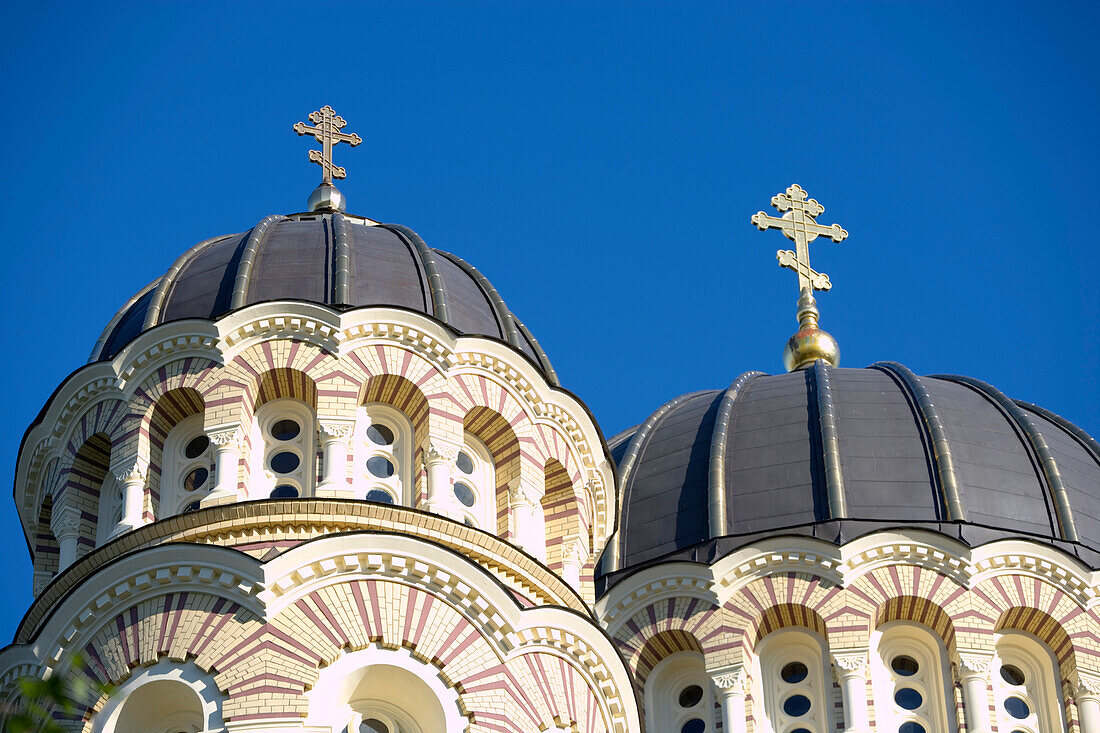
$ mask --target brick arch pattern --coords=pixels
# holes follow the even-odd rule
[[[53,496],[46,495],[40,508],[33,538],[33,569],[36,573],[43,572],[53,574],[57,573],[59,568],[59,545],[51,526],[53,510]]]
[[[549,459],[544,469],[544,493],[540,503],[545,520],[546,554],[546,565],[560,576],[564,566],[564,551],[570,541],[581,540],[587,550],[591,551],[591,541],[587,524],[582,518],[572,480],[563,465],[555,459]]]
[[[149,522],[161,517],[160,504],[164,444],[169,432],[184,419],[204,412],[205,404],[199,392],[192,387],[181,387],[167,391],[158,398],[144,428],[149,445],[149,474],[145,488],[144,521]]]
[[[481,441],[488,449],[493,458],[496,484],[495,490],[497,525],[497,535],[506,540],[512,537],[508,492],[510,484],[520,479],[521,448],[515,432],[509,422],[500,413],[485,407],[478,406],[471,409],[465,416],[463,423],[463,430]]]
[[[381,403],[388,405],[404,414],[412,424],[414,448],[413,464],[415,468],[414,482],[415,490],[415,506],[422,506],[426,499],[426,473],[423,468],[423,453],[429,441],[429,417],[431,409],[427,398],[418,385],[405,377],[393,374],[379,374],[370,377],[363,386],[358,404]],[[354,459],[353,454],[349,454],[349,461]]]
[[[764,610],[757,625],[756,632],[756,637],[753,644],[753,649],[767,636],[772,633],[783,629],[801,627],[814,632],[824,640],[828,640],[828,631],[825,622],[817,612],[801,604],[787,603],[781,603]]]
[[[654,602],[635,612],[615,633],[613,641],[632,672],[639,689],[643,689],[646,677],[659,660],[676,651],[702,651],[709,669],[719,667],[727,663],[734,631],[722,623],[722,611],[712,603],[699,597],[676,596]],[[683,646],[681,642],[688,637],[693,641],[691,646]],[[662,641],[651,647],[650,641],[660,636]]]
[[[888,599],[875,610],[873,628],[898,620],[919,623],[931,629],[943,642],[947,650],[949,658],[954,658],[956,651],[956,634],[953,621],[942,608],[930,600],[913,596],[896,596]]]
[[[1060,623],[1050,615],[1035,608],[1013,607],[1003,612],[996,622],[995,631],[1013,630],[1022,631],[1033,635],[1048,646],[1058,661],[1060,673],[1063,680],[1072,680],[1077,664],[1073,641]]]
[[[58,497],[58,503],[76,508],[80,512],[79,532],[76,544],[78,558],[95,547],[99,522],[110,521],[110,517],[102,516],[102,489],[110,467],[112,451],[109,436],[104,433],[97,433],[90,436],[76,452],[64,486]]]

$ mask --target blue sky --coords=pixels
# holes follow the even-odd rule
[[[823,326],[837,337],[846,367],[892,358],[921,374],[956,373],[978,377],[1100,434],[1100,331],[1095,283],[1100,272],[1096,245],[1100,72],[1097,4],[841,3],[168,3],[142,4],[8,3],[0,44],[4,122],[1,212],[5,224],[3,302],[11,346],[1,352],[8,417],[0,430],[0,474],[12,476],[20,436],[61,380],[83,363],[106,321],[131,294],[167,269],[180,251],[215,234],[244,231],[267,214],[300,211],[320,174],[290,126],[324,104],[333,105],[365,143],[337,153],[351,212],[413,227],[433,246],[455,252],[480,268],[545,346],[566,386],[587,402],[608,436],[641,420],[666,400],[690,390],[723,387],[747,369],[780,372],[782,345],[795,328],[796,278],[774,262],[782,235],[756,231],[748,218],[794,181],[827,207],[821,223],[840,222],[851,234],[842,245],[818,239],[811,252],[814,268],[829,273],[835,288],[819,297]],[[0,603],[0,638],[9,638],[30,600],[30,563],[12,505],[0,511],[0,550],[9,558]]]

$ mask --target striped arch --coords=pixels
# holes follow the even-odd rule
[[[565,556],[571,543],[580,541],[587,552],[591,554],[591,538],[588,524],[579,508],[578,493],[565,467],[558,460],[550,459],[546,464],[544,470],[544,492],[541,502],[545,523],[546,549],[546,562],[548,567],[560,575],[563,569]]]
[[[358,404],[384,403],[399,411],[407,417],[413,426],[414,433],[413,440],[414,447],[413,464],[416,468],[414,479],[416,506],[422,506],[426,498],[426,474],[423,468],[423,452],[429,443],[429,424],[430,408],[427,398],[417,385],[402,376],[390,374],[379,374],[369,378],[362,388]]]
[[[78,451],[93,435],[100,434],[105,436],[113,448],[121,445],[131,430],[137,431],[137,423],[127,403],[118,399],[111,398],[97,403],[86,410],[70,429],[65,441],[63,455],[60,467],[62,474],[67,473]]]
[[[902,596],[888,599],[876,609],[872,628],[877,628],[889,622],[902,620],[919,623],[932,629],[943,642],[947,650],[949,658],[954,658],[956,651],[956,636],[954,624],[949,616],[941,607],[929,600],[913,596]]]
[[[149,442],[149,475],[145,490],[144,515],[145,522],[153,521],[161,516],[160,509],[161,482],[164,443],[170,431],[185,418],[204,412],[205,404],[199,392],[190,386],[168,390],[158,398],[142,430]]]
[[[722,666],[715,660],[724,653],[739,646],[735,639],[736,631],[722,624],[719,609],[710,602],[698,597],[679,596],[656,601],[635,613],[618,631],[613,640],[621,655],[635,675],[635,680],[643,690],[645,677],[659,661],[669,654],[679,651],[699,651],[703,653],[709,668]],[[684,647],[681,641],[690,638],[693,645]],[[649,643],[658,637],[662,639],[653,644]]]
[[[644,690],[646,681],[653,669],[659,662],[675,653],[686,651],[696,652],[706,655],[700,642],[691,633],[677,629],[660,632],[648,639],[640,650],[632,667],[635,673],[635,679],[639,690]]]
[[[301,371],[287,367],[280,367],[271,369],[259,375],[255,382],[254,403],[254,411],[267,402],[283,398],[291,398],[305,403],[315,410],[317,406],[318,392],[317,385],[309,375]]]
[[[800,604],[784,603],[769,607],[761,614],[753,644],[754,649],[765,637],[774,632],[785,628],[800,627],[808,629],[816,633],[824,640],[828,641],[828,633],[825,621],[816,611]]]
[[[47,495],[42,502],[33,536],[33,571],[40,572],[57,573],[59,566],[59,543],[52,530],[53,500],[52,496]]]
[[[1048,614],[1035,608],[1017,606],[1004,611],[996,622],[995,631],[1016,630],[1031,634],[1047,645],[1054,654],[1059,664],[1060,673],[1063,680],[1072,680],[1077,669],[1077,663],[1074,645],[1068,633],[1058,621]]]
[[[103,490],[111,462],[112,448],[110,439],[106,433],[96,433],[88,438],[76,452],[63,487],[57,499],[58,505],[75,508],[80,512],[79,531],[77,542],[77,558],[95,548],[100,521],[111,521],[104,514]]]
[[[520,467],[521,455],[520,446],[516,435],[508,421],[499,413],[488,408],[478,406],[471,409],[466,415],[463,421],[463,430],[484,443],[492,456],[496,475],[496,489],[497,533],[507,540],[511,535],[508,489],[511,483],[519,480],[521,471]]]
[[[414,351],[391,344],[376,343],[360,347],[349,353],[342,364],[347,368],[352,368],[363,375],[359,384],[367,384],[377,376],[388,375],[405,380],[415,387],[425,399],[428,409],[426,427],[427,435],[436,436],[457,432],[461,417],[466,410],[455,398],[448,382],[428,360]],[[358,393],[360,405],[364,402],[362,391]],[[407,415],[415,422],[417,417],[406,411]],[[420,443],[418,426],[417,435]]]

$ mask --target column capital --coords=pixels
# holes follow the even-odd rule
[[[965,680],[971,678],[980,678],[984,680],[989,676],[993,663],[993,658],[991,654],[983,653],[974,653],[960,652],[957,667],[960,680]]]
[[[524,506],[532,508],[536,508],[540,505],[541,497],[529,486],[524,484],[520,479],[516,478],[508,483],[508,496],[510,504],[514,507],[520,507]]]
[[[41,570],[33,571],[32,580],[32,592],[34,597],[39,596],[52,580],[55,575],[53,572]]]
[[[1077,672],[1077,678],[1072,684],[1074,697],[1078,699],[1089,698],[1100,700],[1100,676]]]
[[[583,566],[590,556],[587,544],[581,537],[573,537],[563,543],[562,551],[564,562],[567,563],[573,562]]]
[[[211,443],[217,447],[233,449],[240,449],[243,443],[243,430],[239,424],[233,425],[221,426],[207,430],[207,435]]]
[[[335,440],[345,440],[351,437],[353,433],[355,424],[354,420],[342,418],[318,417],[318,429],[322,439]]]
[[[51,518],[50,526],[54,535],[59,541],[63,539],[74,539],[78,537],[79,533],[81,518],[81,512],[73,506],[65,506],[54,512]]]
[[[435,465],[444,464],[448,466],[453,466],[461,449],[459,446],[447,443],[437,442],[432,442],[424,449],[423,458],[425,465]]]
[[[854,650],[850,651],[838,652],[832,654],[832,660],[837,670],[837,676],[842,679],[849,677],[858,677],[865,678],[867,669],[868,659],[868,652],[865,650]]]
[[[120,483],[140,482],[144,484],[148,475],[149,461],[139,456],[131,456],[113,463],[110,470]]]
[[[750,678],[743,666],[739,666],[711,673],[713,683],[723,697],[736,695],[744,697],[749,692]]]

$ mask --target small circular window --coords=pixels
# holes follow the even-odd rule
[[[382,489],[375,488],[367,492],[365,499],[372,502],[386,504],[394,504],[394,498],[390,493]]]
[[[360,733],[390,733],[390,729],[388,725],[382,721],[375,718],[365,719],[360,725],[359,728]]]
[[[184,490],[188,492],[193,492],[203,487],[206,483],[209,477],[209,473],[208,469],[200,467],[195,469],[188,473],[184,480],[183,485]]]
[[[184,454],[187,459],[193,459],[198,457],[206,451],[209,445],[209,438],[203,434],[194,438],[188,442],[184,450]]]
[[[927,732],[924,726],[915,722],[909,721],[901,724],[899,728],[899,733],[927,733]]]
[[[786,682],[790,684],[795,684],[803,681],[808,675],[808,669],[805,664],[798,662],[793,662],[784,666],[780,673],[781,678]]]
[[[906,687],[897,690],[894,696],[894,700],[898,706],[906,710],[914,710],[920,707],[923,702],[923,696],[915,689]]]
[[[296,498],[299,496],[299,492],[297,488],[291,485],[284,485],[275,486],[275,489],[270,493],[270,498]]]
[[[1013,665],[1003,665],[1000,669],[1000,675],[1004,681],[1011,685],[1018,686],[1025,684],[1026,678],[1022,670]]]
[[[468,475],[473,473],[474,468],[473,462],[468,454],[464,452],[460,452],[456,460],[456,466],[461,472]]]
[[[690,708],[699,704],[703,696],[703,689],[698,685],[690,685],[681,691],[678,700],[680,706],[684,708]]]
[[[685,723],[680,729],[680,733],[704,733],[706,729],[706,724],[702,719],[694,718]]]
[[[798,717],[804,715],[810,710],[811,702],[808,697],[798,694],[790,696],[783,704],[783,709],[786,714],[792,717]]]
[[[919,670],[919,663],[912,657],[905,655],[901,655],[892,659],[891,666],[894,672],[902,676],[911,676],[916,674]]]
[[[472,488],[466,483],[460,481],[455,483],[454,488],[454,494],[461,504],[467,507],[472,507],[476,501],[476,496]]]
[[[288,451],[284,451],[274,455],[270,460],[270,466],[272,471],[279,474],[286,474],[294,471],[300,466],[300,458],[295,454]]]
[[[183,513],[188,513],[196,511],[200,509],[201,505],[199,501],[193,501],[184,508]]]
[[[387,478],[392,477],[395,471],[393,463],[385,457],[379,456],[373,456],[367,460],[366,465],[368,472],[372,475],[379,478]]]
[[[1004,704],[1005,710],[1014,718],[1023,720],[1029,716],[1031,711],[1027,703],[1022,699],[1018,697],[1009,697]]]
[[[299,425],[294,419],[283,419],[276,422],[271,426],[270,431],[273,438],[280,441],[288,441],[298,436],[302,430]]]
[[[366,435],[370,441],[378,445],[385,446],[393,444],[395,437],[393,432],[389,427],[376,423],[369,426],[366,431]]]

